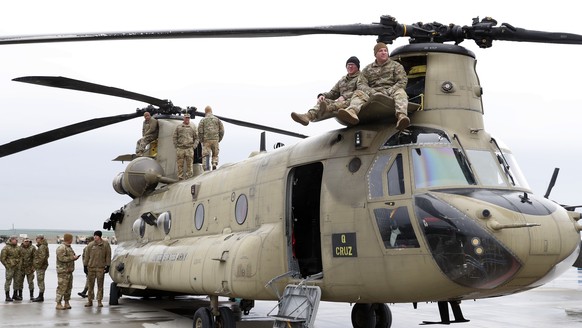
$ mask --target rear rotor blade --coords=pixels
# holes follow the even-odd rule
[[[167,100],[163,100],[145,95],[116,88],[69,78],[58,76],[27,76],[23,77],[14,78],[13,81],[28,83],[52,87],[69,89],[94,93],[102,94],[124,98],[145,102],[156,106],[163,107],[169,106],[172,104]]]
[[[29,137],[16,140],[6,144],[0,145],[0,157],[2,157],[42,145],[48,143],[75,135],[81,133],[102,127],[121,122],[141,116],[143,112],[135,112],[137,113],[119,115],[88,120],[52,130]]]

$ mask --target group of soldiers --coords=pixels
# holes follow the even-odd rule
[[[6,276],[5,287],[6,301],[9,302],[23,300],[24,279],[26,276],[30,294],[30,299],[34,302],[44,302],[44,296],[45,286],[44,282],[45,272],[48,266],[48,261],[49,255],[48,244],[43,235],[36,236],[36,246],[32,244],[30,238],[25,238],[19,246],[17,236],[11,236],[2,250],[0,254],[1,263],[5,268],[5,278]],[[34,298],[34,280],[35,272],[37,277],[37,284],[39,289],[39,293],[38,297]],[[11,283],[13,287],[13,293],[10,297],[10,287]]]
[[[209,170],[211,165],[213,171],[217,168],[219,156],[219,143],[222,139],[224,135],[224,126],[220,119],[214,116],[210,106],[206,106],[205,111],[205,116],[200,122],[198,126],[190,122],[190,114],[184,114],[182,123],[176,127],[173,133],[173,143],[176,148],[177,176],[179,180],[190,179],[193,175],[194,150],[200,142],[202,145],[202,154],[203,162],[208,161],[211,163],[204,169]],[[142,138],[137,141],[136,148],[136,156],[143,156],[147,145],[157,139],[159,130],[157,121],[148,111],[144,115],[144,120],[142,128]]]
[[[311,122],[318,120],[325,115],[337,116],[341,120],[351,125],[359,124],[358,114],[371,97],[379,94],[393,98],[395,103],[396,126],[397,130],[404,130],[409,126],[410,120],[407,115],[408,97],[405,91],[408,79],[405,69],[401,64],[389,58],[387,44],[380,42],[374,46],[375,60],[360,71],[360,62],[358,58],[352,55],[346,62],[346,69],[348,74],[342,77],[329,92],[320,93],[317,97],[317,104],[306,113],[302,114],[293,112],[291,116],[293,120],[303,125],[307,125]]]
[[[18,246],[18,238],[14,236],[10,237],[1,252],[1,262],[6,270],[6,279],[5,284],[6,302],[19,301],[23,300],[22,292],[25,277],[27,278],[31,302],[43,302],[45,289],[45,272],[48,267],[49,250],[47,242],[43,235],[36,235],[37,246],[31,245],[30,239],[26,238]],[[93,240],[83,249],[83,261],[84,271],[87,277],[86,288],[81,296],[88,297],[85,307],[93,307],[93,300],[96,299],[98,308],[103,306],[104,275],[109,272],[111,260],[111,249],[109,243],[102,239],[102,232],[98,230],[93,233]],[[73,239],[72,234],[65,233],[63,242],[56,250],[56,269],[58,281],[56,293],[56,310],[63,310],[71,309],[70,301],[75,263],[82,255],[76,255],[71,246]],[[34,276],[36,272],[39,293],[38,297],[34,298]],[[10,284],[13,284],[13,293],[10,297]],[[94,293],[95,281],[97,285],[97,294]]]

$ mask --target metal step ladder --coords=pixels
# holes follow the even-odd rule
[[[312,328],[314,324],[321,296],[321,289],[317,286],[307,286],[302,284],[296,285],[291,284],[286,286],[283,294],[280,298],[278,305],[269,312],[267,315],[275,320],[273,328]],[[271,314],[277,307],[279,312],[276,314]]]

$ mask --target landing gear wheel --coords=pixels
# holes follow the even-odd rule
[[[236,322],[233,311],[230,308],[226,307],[220,307],[219,310],[220,315],[216,317],[215,318],[215,328],[236,328]]]
[[[353,328],[387,328],[391,327],[392,320],[391,313],[387,305],[382,303],[367,304],[363,303],[358,303],[353,306],[351,317]]]
[[[109,301],[109,305],[117,305],[119,304],[118,301],[122,294],[121,295],[121,290],[118,288],[116,283],[114,282],[113,281],[110,285]]]
[[[211,313],[209,309],[204,307],[200,308],[195,312],[193,320],[193,328],[212,328],[213,326],[213,322]]]

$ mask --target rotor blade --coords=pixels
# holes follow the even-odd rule
[[[52,130],[28,137],[16,140],[6,144],[0,145],[0,158],[9,155],[38,146],[75,135],[84,132],[135,118],[144,115],[140,112],[135,113],[119,115],[88,120]]]
[[[552,189],[554,186],[557,179],[557,177],[559,173],[559,168],[556,167],[553,173],[549,184],[546,192],[544,196],[544,198],[548,198],[550,194]]]
[[[28,83],[52,87],[69,89],[94,93],[102,94],[119,97],[145,102],[156,106],[163,107],[170,105],[169,100],[163,100],[145,95],[116,88],[64,77],[56,76],[26,76],[22,77],[14,78],[13,81]]]
[[[215,115],[214,116],[224,121],[235,125],[262,130],[289,136],[300,138],[308,138],[308,136],[293,132],[276,128],[248,122],[238,120],[221,116]],[[201,117],[205,117],[205,114],[200,112],[194,112],[193,115]]]
[[[107,32],[101,33],[87,33],[21,36],[16,36],[0,37],[0,45],[7,44],[44,43],[59,42],[92,41],[115,40],[171,39],[190,38],[238,38],[271,37],[297,36],[319,34],[364,35],[373,35],[394,34],[394,26],[381,24],[359,24],[310,27],[257,28],[227,29],[172,30],[162,31]]]

